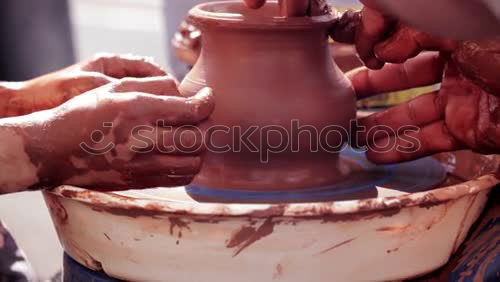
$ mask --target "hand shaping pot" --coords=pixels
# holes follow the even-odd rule
[[[289,18],[280,17],[277,3],[268,3],[259,10],[249,9],[240,2],[214,2],[198,5],[189,12],[189,21],[202,30],[202,54],[194,67],[181,84],[180,90],[183,95],[193,95],[205,85],[213,88],[216,99],[216,108],[211,117],[211,127],[207,135],[208,151],[201,171],[193,183],[200,185],[221,188],[259,190],[275,190],[315,188],[335,183],[348,172],[341,172],[338,152],[348,138],[349,121],[355,118],[355,97],[350,83],[331,58],[328,42],[328,31],[335,19],[333,15]]]
[[[448,171],[448,181],[445,187],[414,193],[400,192],[392,196],[358,200],[279,204],[236,204],[204,203],[193,201],[179,188],[150,189],[154,196],[141,191],[113,193],[97,192],[75,187],[63,186],[43,193],[60,240],[66,252],[81,264],[93,270],[102,270],[111,276],[129,281],[170,281],[181,282],[204,281],[234,282],[273,281],[301,282],[306,281],[324,282],[329,281],[394,281],[425,274],[442,266],[457,249],[481,211],[493,186],[499,183],[494,173],[498,168],[498,157],[476,155],[468,152],[442,154],[435,156]]]

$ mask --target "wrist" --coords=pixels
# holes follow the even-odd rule
[[[32,122],[27,122],[25,117],[19,118],[10,118],[0,119],[0,194],[18,192],[29,189],[31,187],[36,187],[39,182],[38,169],[32,158],[32,152],[29,151],[31,141],[29,137],[26,133],[28,128],[34,125]]]

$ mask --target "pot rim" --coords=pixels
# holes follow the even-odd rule
[[[308,203],[270,204],[253,203],[249,204],[197,203],[164,199],[134,198],[106,192],[100,192],[72,186],[64,185],[44,192],[68,199],[75,200],[99,209],[107,210],[118,215],[141,216],[152,216],[166,214],[180,214],[193,216],[228,217],[238,217],[247,216],[260,218],[265,217],[311,217],[345,215],[362,214],[375,212],[392,211],[415,206],[426,208],[438,205],[486,190],[492,189],[494,185],[499,184],[500,180],[493,174],[487,174],[463,183],[411,194],[368,199]]]
[[[323,28],[332,26],[337,16],[332,14],[328,14],[319,16],[305,17],[262,16],[244,17],[236,10],[245,7],[245,4],[241,1],[217,1],[199,4],[193,7],[189,12],[189,18],[197,25],[209,25],[221,27],[226,27],[250,29],[289,29],[298,30],[296,29],[310,30],[316,28]],[[265,5],[261,10],[265,9],[269,10],[278,9],[278,3],[275,1],[267,1]],[[217,12],[212,10],[223,8],[221,7],[234,8],[235,12]]]

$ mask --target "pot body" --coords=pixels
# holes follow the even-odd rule
[[[327,31],[334,18],[323,18],[318,22],[313,17],[305,23],[297,19],[275,22],[274,14],[280,14],[276,4],[266,4],[259,20],[252,15],[248,15],[242,3],[226,3],[204,4],[196,7],[190,13],[191,20],[201,29],[203,36],[201,57],[179,87],[183,95],[193,95],[205,86],[212,87],[216,100],[216,108],[212,115],[206,137],[208,149],[201,172],[193,183],[218,188],[262,190],[275,190],[313,188],[330,184],[339,180],[342,176],[338,155],[338,151],[347,140],[350,120],[355,118],[355,97],[349,81],[332,60],[327,40]],[[211,11],[217,16],[218,9],[226,11],[227,17],[211,18],[202,12]],[[232,10],[242,17],[240,21],[233,21]]]

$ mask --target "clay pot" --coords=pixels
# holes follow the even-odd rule
[[[211,117],[211,129],[207,130],[208,149],[201,172],[195,179],[195,185],[232,189],[267,190],[282,190],[323,187],[336,182],[348,172],[342,170],[337,151],[347,141],[349,121],[355,118],[355,97],[349,81],[331,59],[327,33],[335,18],[331,15],[308,17],[285,18],[279,16],[279,6],[275,3],[269,3],[259,10],[250,10],[241,2],[212,2],[196,6],[190,11],[189,18],[202,32],[202,50],[199,60],[181,84],[180,90],[183,95],[189,96],[206,86],[212,87],[216,97],[216,108]]]

